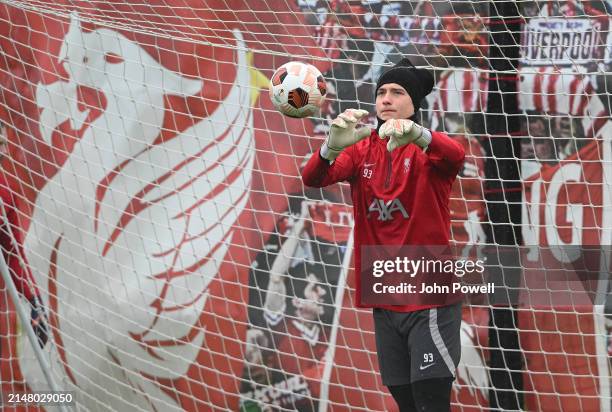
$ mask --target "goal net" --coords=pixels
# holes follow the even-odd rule
[[[502,306],[482,294],[468,297],[461,325],[462,355],[452,393],[453,411],[476,411],[500,404],[498,396],[513,396],[524,410],[610,411],[608,285],[612,236],[612,163],[610,2],[604,1],[522,1],[508,14],[500,11],[507,2],[460,1],[174,0],[38,1],[0,0],[0,119],[3,141],[2,171],[18,205],[20,227],[12,227],[23,240],[25,265],[32,270],[32,280],[15,282],[24,296],[13,303],[0,281],[0,369],[3,403],[10,394],[50,391],[51,384],[44,370],[60,390],[73,392],[78,410],[385,411],[396,407],[379,377],[371,311],[356,308],[351,195],[346,183],[315,190],[302,185],[300,171],[308,157],[319,148],[334,117],[349,107],[369,110],[368,124],[375,126],[374,85],[383,69],[405,57],[434,73],[437,85],[421,106],[420,122],[432,130],[446,132],[464,147],[467,158],[451,191],[451,240],[470,258],[509,245],[525,245],[511,263],[496,266],[519,274],[511,281],[502,278],[497,286],[516,297]],[[293,59],[314,64],[326,78],[327,97],[317,117],[294,120],[275,111],[266,90],[274,69]],[[16,307],[28,310],[27,292],[39,291],[50,334],[40,363],[25,331],[30,322],[17,317]],[[565,279],[552,286],[545,275],[554,269]],[[512,321],[499,324],[494,310],[507,310]]]

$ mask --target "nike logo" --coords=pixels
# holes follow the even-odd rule
[[[426,365],[420,365],[420,370],[424,370],[436,364],[434,363],[436,362]]]
[[[377,163],[373,162],[375,163],[366,163],[365,162],[364,167],[370,167],[375,165]]]

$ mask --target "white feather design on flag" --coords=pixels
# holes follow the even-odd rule
[[[234,226],[248,199],[254,158],[253,122],[250,101],[250,80],[245,44],[236,30],[236,75],[228,95],[213,113],[171,139],[153,145],[162,130],[165,95],[189,96],[198,93],[204,84],[200,79],[184,77],[163,67],[140,46],[117,32],[106,29],[83,31],[74,14],[60,56],[70,78],[45,85],[39,83],[36,98],[41,111],[41,135],[50,144],[56,127],[68,120],[74,130],[85,130],[64,165],[39,193],[25,247],[47,305],[55,301],[57,325],[49,350],[53,369],[66,389],[79,388],[84,406],[95,408],[166,410],[181,408],[154,380],[158,378],[173,379],[184,375],[205,343],[205,331],[199,326],[209,283],[217,275],[231,242]],[[77,107],[78,89],[81,85],[101,91],[108,100],[103,115],[87,124],[87,111]],[[29,384],[38,389],[47,386],[26,345],[19,363]],[[108,64],[103,58],[110,53],[123,59],[120,64]],[[54,297],[48,294],[51,286],[57,289]]]
[[[462,321],[460,330],[461,344],[461,359],[456,371],[457,381],[455,381],[454,389],[459,390],[458,384],[462,386],[467,386],[468,391],[472,396],[477,397],[478,391],[483,399],[488,399],[489,383],[489,379],[487,367],[478,347],[474,329],[469,323]]]

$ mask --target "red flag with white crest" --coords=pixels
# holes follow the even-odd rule
[[[219,408],[235,409],[242,361],[249,264],[254,250],[261,248],[276,219],[275,214],[287,207],[284,193],[298,189],[298,159],[311,150],[305,136],[312,134],[309,123],[283,119],[259,93],[267,82],[266,75],[287,59],[269,53],[318,57],[323,55],[301,26],[298,13],[274,14],[265,1],[218,1],[198,2],[178,0],[172,4],[166,1],[46,2],[47,13],[2,6],[0,40],[4,54],[0,64],[2,120],[8,124],[12,157],[3,164],[26,208],[23,215],[27,254],[49,313],[53,344],[46,347],[53,371],[67,388],[76,388],[90,395],[80,400],[93,408],[96,400],[121,411],[136,407],[155,410]],[[14,339],[2,345],[3,388],[12,392],[40,389],[42,374],[26,344],[17,359]],[[10,323],[3,336],[16,336],[15,324]]]

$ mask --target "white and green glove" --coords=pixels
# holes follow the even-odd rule
[[[358,142],[371,134],[371,131],[367,126],[356,130],[357,123],[369,113],[365,110],[357,109],[347,109],[332,121],[329,136],[321,148],[320,152],[322,157],[333,162],[344,149]]]
[[[413,143],[425,150],[431,142],[432,138],[431,132],[422,126],[408,119],[390,119],[383,123],[379,130],[379,135],[382,140],[389,135],[389,140],[387,144],[387,149],[390,153],[395,149],[410,143]]]

